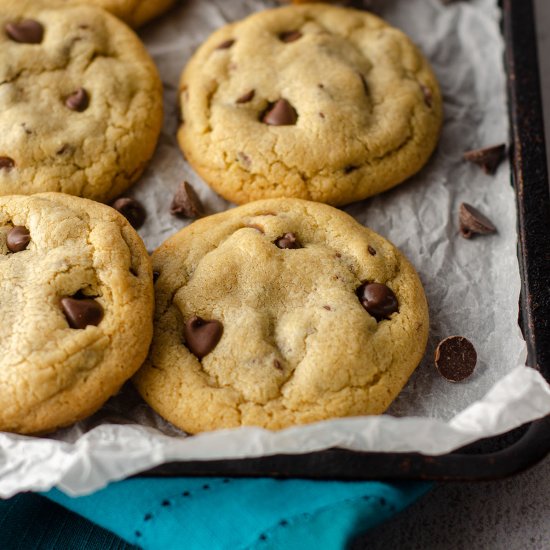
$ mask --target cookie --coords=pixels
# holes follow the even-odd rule
[[[153,270],[157,272],[155,328],[150,357],[133,379],[144,399],[165,418],[188,433],[250,425],[274,429],[336,417],[382,413],[394,399],[424,355],[428,331],[428,311],[423,288],[413,267],[393,245],[343,212],[329,206],[298,199],[273,199],[256,202],[196,221],[167,240],[153,255]]]
[[[68,0],[71,4],[82,3],[94,4],[101,7],[108,11],[131,26],[137,28],[160,15],[169,9],[175,2],[175,0]]]
[[[162,85],[155,67],[141,42],[128,27],[106,12],[96,7],[79,5],[75,6],[36,0],[0,0],[0,195],[58,191],[106,202],[116,197],[138,179],[153,153],[162,123]]]
[[[225,26],[213,34],[192,57],[181,78],[182,123],[178,135],[180,146],[191,165],[222,197],[239,204],[262,198],[291,197],[310,199],[335,205],[350,203],[386,190],[416,173],[428,160],[437,142],[442,120],[442,102],[437,82],[427,62],[407,36],[370,13],[322,4],[283,7],[255,14],[240,22]]]
[[[31,196],[5,196],[0,198],[0,336],[2,353],[0,357],[0,430],[22,433],[41,433],[70,424],[94,412],[139,368],[145,358],[152,335],[153,294],[150,260],[141,240],[125,219],[112,208],[88,200],[57,193],[45,193]]]

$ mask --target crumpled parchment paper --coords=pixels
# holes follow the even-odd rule
[[[550,413],[550,388],[538,372],[524,366],[526,351],[517,323],[520,282],[516,249],[515,201],[508,163],[503,163],[495,176],[487,176],[477,167],[461,160],[465,150],[507,141],[508,134],[503,47],[496,0],[474,0],[445,5],[438,0],[376,0],[374,11],[409,34],[430,60],[439,79],[444,98],[445,122],[440,144],[429,164],[410,181],[380,196],[345,207],[346,211],[396,244],[416,266],[426,289],[431,315],[430,339],[425,359],[385,416],[332,420],[276,432],[253,428],[213,432],[188,437],[153,413],[129,384],[90,419],[46,437],[36,438],[0,433],[0,496],[4,498],[23,490],[45,490],[55,486],[72,495],[89,493],[108,483],[167,461],[248,457],[280,453],[303,453],[335,446],[357,450],[442,454],[483,437],[498,434]],[[169,206],[175,189],[184,178],[192,183],[211,214],[231,206],[205,186],[183,159],[175,137],[178,124],[177,91],[179,75],[194,50],[216,27],[277,4],[268,0],[185,0],[181,5],[140,33],[160,70],[165,88],[165,125],[154,160],[132,194],[145,204],[150,217],[140,232],[150,251],[187,223],[169,215]],[[433,351],[439,340],[453,334],[465,335],[476,345],[479,361],[474,375],[463,383],[452,384],[439,375],[433,365]],[[462,201],[472,203],[494,221],[499,233],[467,241],[458,235],[457,210]]]

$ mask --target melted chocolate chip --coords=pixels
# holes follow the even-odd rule
[[[235,42],[235,40],[234,39],[230,39],[223,42],[216,47],[217,50],[227,49],[231,47]]]
[[[127,197],[120,197],[111,204],[112,207],[122,214],[135,229],[139,229],[144,224],[146,217],[146,213],[145,209],[140,202],[135,199]]]
[[[44,31],[42,24],[37,21],[28,19],[17,22],[10,22],[5,25],[5,31],[9,38],[14,41],[19,43],[38,44],[42,42]]]
[[[484,172],[491,175],[495,173],[497,168],[504,158],[507,145],[503,144],[493,146],[465,152],[463,156],[465,160],[475,163],[482,168]]]
[[[492,222],[478,210],[472,206],[466,203],[461,203],[459,211],[459,222],[460,232],[463,237],[469,239],[475,234],[481,234],[479,235],[490,234],[496,232],[496,228]]]
[[[89,96],[86,90],[81,87],[68,96],[65,101],[65,105],[70,109],[74,111],[82,112],[88,108],[89,104]]]
[[[103,308],[94,298],[67,297],[63,297],[60,302],[64,313],[70,327],[74,329],[83,329],[89,325],[97,326],[103,318],[104,312]]]
[[[389,318],[393,313],[398,312],[398,302],[397,298],[392,290],[384,284],[367,282],[363,284],[357,289],[356,293],[361,303],[368,313],[374,317],[378,321]]]
[[[178,188],[173,198],[170,209],[171,214],[179,217],[190,218],[196,218],[204,215],[204,208],[200,199],[191,185],[185,180]]]
[[[0,169],[10,170],[15,166],[15,162],[12,158],[4,156],[0,156]]]
[[[303,248],[301,244],[294,233],[286,233],[281,237],[277,238],[274,243],[278,248],[283,249],[298,249]]]
[[[7,235],[6,240],[6,244],[8,249],[12,252],[19,252],[26,249],[31,240],[30,232],[26,227],[22,226],[14,226]]]
[[[285,99],[280,99],[269,107],[262,116],[262,120],[265,124],[277,126],[292,125],[296,124],[298,116],[295,110],[289,102]]]
[[[223,332],[223,327],[222,323],[216,320],[205,320],[197,316],[193,316],[184,324],[184,335],[186,344],[190,351],[196,356],[201,359],[212,351],[221,339]]]
[[[242,104],[250,102],[254,97],[255,95],[255,90],[253,90],[253,89],[248,92],[244,94],[236,100],[237,105],[238,104]]]
[[[477,361],[477,353],[472,343],[464,337],[460,336],[451,336],[441,341],[437,347],[435,354],[435,365],[441,375],[452,382],[459,382],[469,377],[474,371]]]
[[[289,31],[279,34],[279,38],[282,42],[289,43],[293,42],[300,39],[303,36],[301,32],[297,30],[292,30],[294,31]]]
[[[367,248],[370,255],[375,256],[376,254],[376,250],[370,245],[369,244]]]

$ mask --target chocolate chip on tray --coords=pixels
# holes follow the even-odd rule
[[[173,198],[170,209],[170,213],[178,217],[189,218],[196,218],[204,215],[204,208],[200,199],[192,186],[186,181],[180,184]]]
[[[44,31],[42,24],[37,21],[31,19],[27,19],[17,22],[10,22],[5,25],[5,31],[9,38],[15,42],[31,44],[38,44],[42,42]]]
[[[194,315],[184,324],[184,332],[185,342],[189,350],[196,356],[201,359],[210,353],[216,346],[222,337],[223,331],[223,327],[222,323],[216,320],[206,320]]]
[[[116,210],[124,216],[135,229],[139,229],[144,224],[146,217],[146,213],[145,209],[141,203],[135,199],[128,197],[122,197],[115,200],[111,205]]]
[[[89,96],[86,90],[81,87],[68,96],[65,101],[65,105],[70,109],[74,111],[82,112],[88,108],[89,102]]]
[[[473,372],[475,368],[477,360],[477,353],[472,343],[464,337],[460,336],[451,336],[441,341],[438,345],[435,352],[435,365],[441,375],[451,382],[459,382],[469,377]]]
[[[491,175],[495,173],[498,167],[504,158],[506,147],[505,143],[493,146],[465,152],[463,156],[465,160],[476,164],[482,168],[484,172]]]
[[[278,248],[283,249],[298,249],[303,248],[301,244],[294,233],[289,232],[285,234],[281,237],[277,238],[274,243]]]
[[[285,99],[279,99],[278,101],[271,105],[269,107],[262,116],[262,121],[269,125],[277,126],[292,125],[296,124],[298,116],[292,105]]]
[[[83,329],[89,325],[97,326],[103,318],[104,313],[103,308],[95,299],[91,298],[69,297],[62,297],[60,303],[70,327],[74,329]]]
[[[461,203],[459,210],[459,224],[460,232],[463,237],[468,239],[477,234],[481,235],[494,233],[496,232],[496,228],[490,220],[478,210],[469,204],[467,203]]]
[[[30,232],[26,227],[22,226],[14,226],[8,233],[6,238],[6,242],[8,249],[12,252],[19,252],[26,249],[31,240]]]
[[[384,284],[366,282],[357,289],[356,293],[361,303],[367,312],[371,315],[378,321],[389,318],[391,314],[398,312],[398,301],[396,296],[390,288]]]

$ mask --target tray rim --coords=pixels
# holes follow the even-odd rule
[[[534,0],[498,0],[502,10],[502,29],[505,41],[505,66],[507,77],[509,112],[511,130],[509,154],[511,163],[511,178],[515,191],[518,216],[518,255],[522,283],[519,318],[528,350],[528,364],[538,370],[550,383],[550,222],[550,199],[535,24]],[[298,455],[275,455],[249,459],[169,462],[138,474],[139,477],[179,476],[262,477],[343,480],[383,480],[477,481],[499,479],[516,474],[534,465],[550,453],[550,415],[524,426],[522,433],[516,441],[495,452],[471,453],[476,450],[476,443],[445,455],[428,456],[417,453],[375,453],[333,449]],[[509,432],[483,441],[498,444],[513,432]]]

